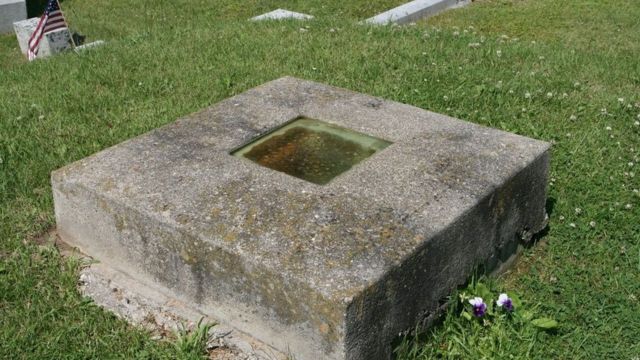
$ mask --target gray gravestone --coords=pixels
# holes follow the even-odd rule
[[[253,21],[272,20],[295,19],[300,20],[306,20],[313,19],[313,16],[301,13],[291,11],[283,9],[277,9],[270,12],[260,15],[254,17],[249,20]]]
[[[384,25],[392,23],[399,24],[404,24],[412,22],[435,15],[445,10],[464,6],[469,4],[474,0],[414,0],[379,14],[364,21],[367,23]]]
[[[12,23],[19,21],[26,19],[27,13],[25,0],[0,0],[0,34],[5,33],[10,33],[12,30]]]

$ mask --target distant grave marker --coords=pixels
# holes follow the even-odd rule
[[[27,16],[27,12],[25,0],[0,0],[0,34],[6,33],[10,33],[12,31],[14,22],[25,20]]]
[[[474,0],[414,0],[365,20],[366,23],[383,25],[391,23],[400,24],[404,24],[412,22],[435,15],[445,10],[464,6],[469,4]]]

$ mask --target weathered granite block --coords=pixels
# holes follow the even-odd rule
[[[26,19],[27,13],[25,0],[0,0],[0,34],[6,33],[10,33],[13,28],[12,26],[14,22],[20,21]]]
[[[38,53],[38,57],[41,58],[51,56],[67,50],[72,47],[71,40],[71,35],[68,28],[63,28],[46,33],[41,41],[40,47]],[[14,29],[22,53],[26,56],[28,49],[28,43],[31,36],[37,25],[39,18],[36,17],[13,23]]]
[[[477,265],[495,266],[515,252],[519,243],[545,226],[546,185],[549,162],[549,144],[440,115],[422,109],[287,76],[245,92],[168,125],[105,150],[53,172],[52,181],[58,232],[64,239],[100,261],[162,291],[192,303],[198,309],[300,359],[390,359],[392,339],[438,308],[440,300],[465,281]],[[385,140],[392,143],[321,186],[229,154],[247,142],[302,115]],[[303,150],[287,142],[277,151],[284,160]],[[309,144],[318,145],[319,138],[306,134]]]

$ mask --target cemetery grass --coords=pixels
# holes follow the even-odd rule
[[[631,359],[640,357],[640,171],[640,9],[633,0],[601,1],[567,0],[478,1],[473,5],[409,27],[364,27],[355,22],[395,5],[399,1],[349,2],[300,0],[283,3],[275,1],[216,1],[63,1],[70,24],[93,39],[105,39],[108,45],[79,55],[72,53],[29,64],[20,57],[13,36],[0,36],[0,358],[199,358],[203,349],[183,348],[167,341],[153,341],[148,333],[125,324],[76,293],[78,261],[63,257],[40,236],[55,224],[48,174],[53,170],[265,82],[288,74],[386,98],[554,143],[549,196],[550,227],[543,239],[525,252],[514,269],[497,280],[485,280],[493,289],[520,296],[525,308],[560,322],[553,333],[502,321],[489,324],[466,321],[454,308],[435,329],[406,339],[400,345],[400,359],[457,358],[608,358]],[[245,19],[280,6],[318,16],[311,22],[248,23]]]

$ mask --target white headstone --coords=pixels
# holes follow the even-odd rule
[[[0,33],[10,33],[12,29],[12,24],[17,21],[25,20],[27,16],[26,5],[25,0],[0,0]]]
[[[301,13],[291,11],[283,9],[276,9],[276,10],[254,17],[249,20],[255,21],[268,20],[295,19],[300,20],[305,20],[312,19],[313,16]]]
[[[71,48],[71,35],[67,27],[46,33],[41,41],[38,57],[45,57],[53,55]],[[28,43],[31,36],[37,25],[39,18],[36,17],[13,23],[14,30],[22,53],[26,56],[28,49]]]
[[[28,42],[31,35],[35,29],[37,25],[39,18],[35,17],[32,18],[16,22],[13,23],[14,30],[20,47],[21,52],[26,56],[28,49]]]

